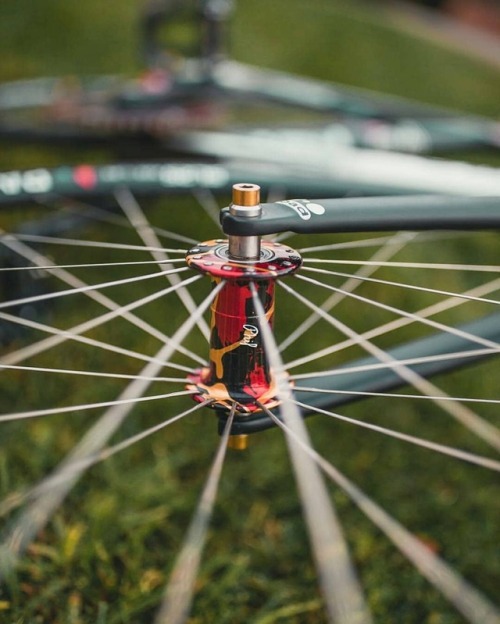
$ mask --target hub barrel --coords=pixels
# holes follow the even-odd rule
[[[249,282],[244,280],[227,281],[212,305],[210,352],[210,365],[208,375],[203,381],[205,385],[211,388],[210,394],[214,396],[219,394],[224,395],[243,406],[252,406],[257,399],[265,403],[274,397],[274,384],[265,353],[260,325],[252,298]],[[265,311],[268,322],[272,325],[274,314],[275,288],[274,280],[263,280],[255,283],[259,298]]]

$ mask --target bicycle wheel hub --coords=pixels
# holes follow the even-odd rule
[[[236,405],[236,411],[240,416],[262,410],[258,403],[271,409],[279,404],[274,377],[266,356],[266,346],[262,338],[261,321],[257,313],[250,283],[255,284],[255,290],[264,310],[267,321],[272,328],[274,321],[275,291],[275,279],[295,272],[301,265],[301,257],[296,251],[285,245],[269,241],[247,241],[242,239],[256,237],[237,237],[239,240],[214,240],[203,242],[189,250],[186,259],[189,266],[209,276],[215,285],[223,281],[224,285],[211,305],[211,325],[209,367],[198,370],[189,376],[189,389],[194,390],[194,398],[199,402],[212,399],[211,408],[226,411]],[[248,217],[253,218],[258,215],[257,205],[238,207],[250,209]],[[255,201],[255,185],[236,185],[252,191],[252,201]],[[240,258],[252,251],[257,257],[246,259]],[[241,199],[241,192],[232,195]]]
[[[207,274],[213,278],[218,278],[226,280],[274,280],[279,277],[295,272],[301,266],[301,257],[296,251],[279,243],[265,241],[261,242],[259,260],[251,261],[234,260],[230,257],[228,240],[214,240],[201,243],[189,251],[186,257],[186,261],[190,267]]]

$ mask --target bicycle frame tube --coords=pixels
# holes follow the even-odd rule
[[[259,218],[246,221],[224,209],[221,214],[221,222],[223,230],[227,235],[252,236],[291,231],[299,233],[326,233],[411,230],[466,230],[495,229],[500,228],[500,197],[460,197],[425,195],[414,196],[328,199],[311,201],[306,199],[287,200],[262,205],[262,212]]]

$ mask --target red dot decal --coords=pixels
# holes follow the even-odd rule
[[[97,174],[95,168],[89,165],[82,165],[75,168],[73,174],[73,178],[76,184],[82,188],[86,190],[92,189],[97,185],[98,179]]]

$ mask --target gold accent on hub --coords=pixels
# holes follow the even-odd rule
[[[233,435],[229,436],[227,447],[231,449],[236,450],[247,450],[249,442],[248,438],[249,438],[248,434],[240,434],[238,435]]]

